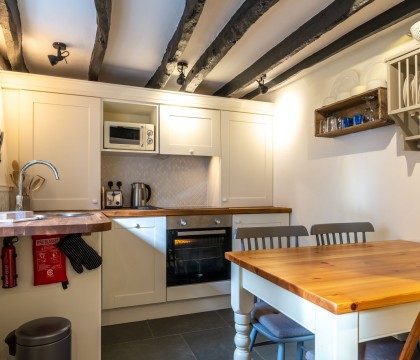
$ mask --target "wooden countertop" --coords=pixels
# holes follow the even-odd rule
[[[171,208],[151,210],[140,210],[128,208],[117,209],[89,210],[93,215],[89,216],[75,217],[60,217],[10,223],[4,223],[0,224],[0,237],[15,236],[48,235],[76,233],[85,233],[106,231],[111,229],[111,220],[108,218],[119,217],[135,217],[183,215],[240,214],[277,213],[291,213],[291,208],[275,207],[260,207],[238,208],[216,208],[205,207],[201,208]]]
[[[401,240],[388,240],[364,243],[265,250],[234,252],[229,252],[224,255],[228,260],[297,295],[335,314],[340,314],[379,308],[405,303],[420,301],[420,273],[419,269],[420,249],[420,243]]]
[[[88,211],[93,215],[76,217],[56,217],[39,220],[34,220],[11,223],[4,223],[0,224],[0,237],[15,236],[48,235],[62,234],[79,233],[86,233],[106,231],[111,229],[111,220],[101,212]]]
[[[292,209],[284,207],[252,207],[230,208],[201,207],[203,208],[165,208],[153,210],[140,210],[128,208],[116,209],[105,209],[100,211],[109,217],[132,217],[155,216],[165,216],[204,215],[237,214],[253,214],[276,213],[291,213]]]

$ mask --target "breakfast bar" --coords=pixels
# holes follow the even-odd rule
[[[317,359],[328,360],[356,360],[358,356],[358,343],[410,331],[412,325],[420,309],[420,273],[419,269],[420,243],[401,240],[389,240],[365,243],[266,250],[231,252],[225,254],[226,258],[232,262],[232,307],[235,313],[236,334],[235,339],[236,350],[234,356],[234,360],[250,360],[251,356],[248,350],[250,323],[249,313],[253,307],[254,295],[268,303],[304,326],[315,334],[315,354]]]

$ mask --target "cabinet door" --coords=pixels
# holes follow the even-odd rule
[[[222,125],[221,190],[222,207],[249,206],[272,206],[272,116],[223,111],[221,115]]]
[[[236,233],[238,228],[245,227],[255,227],[278,226],[286,226],[290,224],[290,217],[289,213],[269,213],[265,214],[234,214],[232,218],[232,239],[233,237],[232,250],[235,251],[241,251],[239,240],[236,240]]]
[[[21,166],[32,160],[44,160],[52,163],[58,170],[60,180],[56,181],[52,172],[49,168],[43,165],[34,165],[28,169],[28,173],[40,175],[46,179],[45,184],[38,190],[31,195],[33,210],[61,210],[100,209],[100,99],[87,97],[28,91],[22,91],[20,95],[19,140],[19,158]]]
[[[179,107],[162,105],[160,108],[160,154],[210,156],[220,156],[220,111],[215,110]]]
[[[112,220],[112,230],[102,233],[102,254],[103,258],[102,273],[102,308],[107,309],[157,303],[166,301],[166,217],[148,217],[146,218],[118,218]]]

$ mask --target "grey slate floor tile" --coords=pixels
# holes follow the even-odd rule
[[[235,330],[233,313],[231,309],[220,310],[130,323],[102,327],[102,360],[232,360],[235,347],[234,342]],[[255,347],[252,354],[252,360],[273,360],[277,358],[277,345]],[[295,360],[295,344],[286,344],[286,360]]]
[[[137,340],[147,339],[152,337],[151,331],[147,321],[142,321],[140,322],[135,322],[123,324],[102,327],[102,343],[108,345]]]
[[[229,326],[216,312],[212,311],[210,312],[205,312],[178,316],[151,320],[148,321],[153,335],[154,337],[174,334],[178,334],[208,329],[224,327]]]
[[[211,360],[215,359],[224,360],[224,359],[228,360],[233,359],[233,355],[235,348],[233,340],[236,331],[229,326],[229,327],[201,331],[183,334],[183,336],[196,357],[197,360]]]
[[[140,359],[149,360],[196,360],[195,356],[180,334],[171,336],[132,341],[103,347],[102,360],[136,360]]]

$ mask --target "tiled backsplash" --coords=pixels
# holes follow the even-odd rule
[[[159,155],[154,157],[128,156],[113,155],[102,155],[101,184],[108,190],[107,182],[111,180],[115,184],[118,180],[123,182],[122,188],[124,199],[124,207],[130,207],[131,184],[135,182],[142,182],[150,185],[152,191],[152,195],[148,205],[152,205],[160,207],[175,207],[208,206],[208,180],[210,157],[180,156],[163,156]]]

